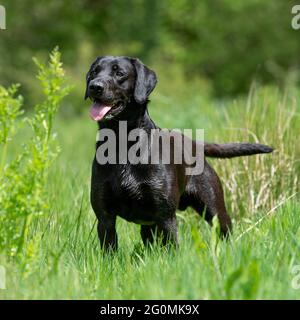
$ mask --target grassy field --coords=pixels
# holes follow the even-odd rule
[[[276,149],[274,154],[229,160],[214,160],[210,161],[222,179],[228,210],[234,221],[234,233],[228,241],[220,241],[216,235],[216,229],[212,229],[191,210],[178,213],[180,248],[176,251],[168,252],[155,245],[152,250],[144,250],[139,233],[139,226],[118,219],[119,252],[112,256],[103,256],[99,249],[95,226],[95,218],[89,203],[90,171],[97,125],[88,118],[88,103],[83,103],[84,114],[75,118],[57,118],[55,124],[61,151],[59,156],[52,166],[48,181],[44,188],[50,200],[50,207],[47,214],[42,215],[33,221],[28,232],[24,254],[18,262],[6,255],[1,255],[0,265],[5,266],[7,278],[6,290],[0,290],[0,299],[300,299],[300,289],[293,288],[292,281],[295,276],[292,272],[293,267],[300,264],[300,204],[298,194],[299,162],[300,150],[299,145],[300,113],[298,92],[293,90],[281,94],[275,88],[253,89],[248,98],[222,103],[212,101],[199,94],[165,92],[158,88],[149,107],[151,116],[161,127],[176,128],[205,128],[206,140],[218,142],[241,141],[258,141],[272,145]],[[27,136],[27,131],[19,131],[9,155],[17,154],[19,146]]]

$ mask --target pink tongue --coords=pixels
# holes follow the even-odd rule
[[[92,105],[92,106],[90,110],[90,115],[92,119],[96,121],[100,121],[109,111],[112,108],[109,106],[107,106],[103,104],[96,102]]]

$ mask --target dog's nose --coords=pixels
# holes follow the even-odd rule
[[[89,85],[89,89],[94,93],[101,94],[103,93],[104,87],[102,83],[100,82],[94,82]]]

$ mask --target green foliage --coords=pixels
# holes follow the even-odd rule
[[[18,86],[14,85],[7,89],[1,86],[0,87],[0,140],[0,144],[6,145],[8,142],[8,140],[12,138],[13,133],[15,133],[15,126],[14,126],[16,118],[22,114],[22,111],[20,110],[22,103],[22,96],[15,97],[17,90]]]
[[[1,162],[0,181],[0,252],[4,252],[9,256],[14,256],[23,253],[25,257],[30,256],[33,246],[38,243],[34,233],[27,237],[35,218],[47,213],[49,209],[49,198],[45,187],[50,166],[59,152],[52,126],[54,117],[57,112],[62,98],[68,93],[69,89],[65,84],[64,72],[60,60],[60,54],[56,48],[50,55],[50,60],[47,66],[35,60],[39,70],[38,75],[45,97],[44,101],[35,107],[35,113],[30,117],[26,117],[22,120],[29,125],[31,133],[29,139],[18,144],[17,153],[13,159],[8,159],[7,152],[13,144],[12,134],[18,130],[23,100],[21,96],[17,96],[17,86],[13,86],[7,89],[0,87],[0,122],[1,126],[0,153]]]
[[[233,293],[234,289],[241,292],[240,299],[255,299],[259,285],[259,270],[258,265],[256,261],[251,261],[250,264],[245,266],[244,264],[240,267],[239,267],[230,274],[229,275],[225,283],[226,298],[229,299],[235,298]]]
[[[75,94],[67,100],[68,110],[64,107],[63,112],[72,113],[76,110],[81,111],[82,98],[84,89],[84,75],[93,59],[99,55],[128,55],[137,56],[157,71],[160,79],[164,76],[169,83],[168,92],[178,90],[173,87],[178,77],[182,77],[186,88],[199,79],[206,85],[197,87],[198,90],[211,92],[214,96],[223,97],[247,93],[253,80],[263,83],[275,83],[282,87],[286,82],[299,83],[299,59],[300,51],[299,32],[291,28],[291,8],[295,1],[291,0],[228,0],[224,1],[208,0],[151,0],[107,1],[73,0],[59,1],[16,0],[3,2],[7,9],[7,30],[1,32],[0,43],[0,77],[2,84],[7,85],[16,82],[21,83],[28,100],[35,102],[39,98],[36,93],[37,84],[28,77],[32,68],[30,61],[33,54],[44,58],[54,45],[59,45],[67,62],[66,66],[69,71],[76,86]],[[30,9],[30,20],[27,14]]]

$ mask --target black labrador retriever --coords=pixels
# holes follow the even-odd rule
[[[141,236],[145,245],[153,242],[158,234],[161,238],[163,244],[177,244],[177,234],[176,209],[184,210],[188,207],[192,207],[210,223],[213,217],[217,215],[222,235],[227,235],[232,226],[224,202],[222,186],[217,175],[210,165],[203,159],[204,166],[201,174],[187,175],[185,171],[186,163],[178,164],[174,162],[174,157],[171,157],[171,163],[167,164],[160,162],[156,164],[133,164],[127,161],[120,163],[99,163],[95,155],[92,167],[91,196],[91,204],[98,220],[98,234],[101,246],[104,249],[117,249],[116,217],[120,216],[128,221],[137,223],[141,225]],[[157,82],[156,74],[146,66],[138,59],[127,57],[103,56],[96,59],[87,74],[87,83],[85,99],[90,98],[93,102],[90,112],[92,119],[98,122],[100,134],[105,129],[109,129],[116,134],[116,151],[123,147],[119,136],[119,121],[127,121],[127,130],[136,129],[144,130],[149,136],[152,129],[159,129],[151,119],[147,111],[148,97],[155,87]],[[204,154],[208,157],[224,158],[272,152],[272,148],[265,145],[246,143],[214,144],[204,143]],[[96,143],[97,149],[106,142],[100,139]]]

